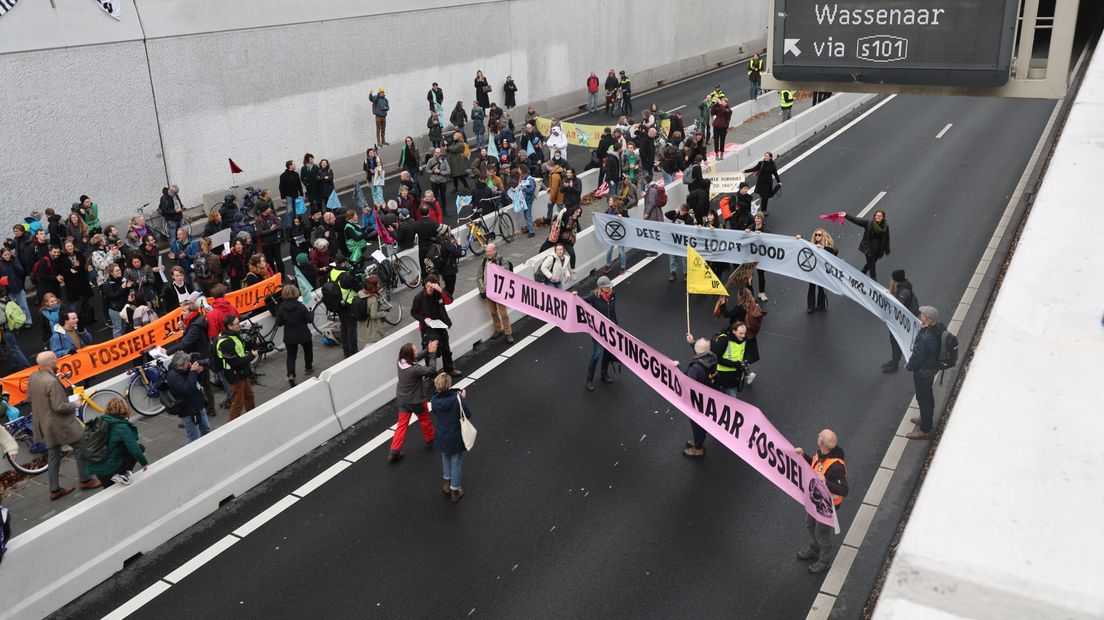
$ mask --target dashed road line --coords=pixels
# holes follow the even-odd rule
[[[936,140],[942,139],[945,134],[953,127],[953,123],[948,123],[935,137]]]
[[[866,206],[863,210],[859,212],[858,217],[864,217],[884,198],[887,193],[886,191],[880,191]]]

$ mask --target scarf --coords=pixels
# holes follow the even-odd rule
[[[871,220],[871,228],[873,233],[877,235],[882,235],[886,233],[888,229],[887,223],[884,220],[880,223],[874,220]]]

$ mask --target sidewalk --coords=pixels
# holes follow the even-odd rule
[[[64,511],[97,491],[78,490],[56,501],[49,501],[46,475],[42,474],[21,481],[1,491],[3,505],[11,511],[14,535],[18,535]],[[150,418],[136,414],[130,419],[138,428],[140,441],[144,446],[152,467],[157,467],[157,461],[185,444],[184,430],[178,427],[178,419],[164,414]],[[260,368],[260,383],[254,386],[257,405],[266,402],[287,389],[284,352],[280,350],[270,354]],[[781,123],[780,112],[776,109],[731,129],[726,151],[732,150]],[[533,256],[547,237],[547,229],[538,229],[536,238],[519,236],[510,243],[498,243],[498,252],[517,266]],[[470,255],[460,261],[455,292],[456,298],[476,288],[477,272],[483,257]],[[314,371],[309,375],[317,377],[322,371],[343,359],[341,348],[324,346],[316,336],[314,346]],[[404,289],[396,292],[395,299],[403,308],[403,320],[399,327],[385,326],[388,333],[415,321],[409,317],[409,309],[417,290]],[[61,486],[76,486],[76,465],[68,457],[61,465]],[[214,432],[228,421],[229,410],[219,409],[217,415],[209,418]],[[604,200],[583,206],[584,214],[605,211]],[[808,108],[810,101],[802,98],[793,106],[795,115]],[[457,366],[462,372],[468,370],[462,358],[457,361]],[[589,274],[576,274],[575,281],[582,281]],[[590,218],[585,217],[581,222],[584,227],[591,225]],[[216,400],[223,400],[221,389],[216,389]],[[516,226],[521,222],[519,214],[513,214]],[[304,377],[300,360],[299,380]],[[0,467],[7,470],[6,459]]]

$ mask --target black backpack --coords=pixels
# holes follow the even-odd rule
[[[356,321],[367,321],[369,317],[368,306],[368,298],[358,295],[353,300],[351,307],[351,312],[352,318]]]
[[[343,297],[341,291],[341,287],[332,279],[327,279],[321,287],[322,300],[327,310],[332,313],[340,313],[343,309]]]
[[[108,424],[102,416],[92,420],[85,425],[79,444],[81,458],[91,462],[97,463],[105,461],[108,455],[108,440],[110,429]]]
[[[938,357],[939,369],[944,370],[952,368],[957,364],[959,352],[959,342],[957,336],[944,327],[940,334],[940,347]]]

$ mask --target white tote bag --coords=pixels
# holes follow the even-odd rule
[[[458,405],[460,408],[460,426],[462,438],[466,449],[470,451],[473,447],[477,436],[477,431],[465,414],[462,402],[458,393],[457,396]]]

